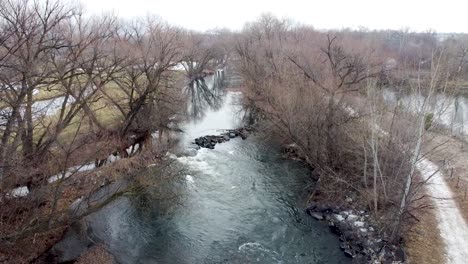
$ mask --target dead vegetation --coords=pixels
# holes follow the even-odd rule
[[[236,44],[237,66],[245,81],[244,104],[261,129],[278,138],[286,145],[292,144],[313,169],[318,185],[312,193],[311,200],[322,199],[338,202],[351,198],[354,206],[371,211],[376,222],[380,224],[382,236],[398,244],[400,236],[406,233],[416,212],[426,208],[423,189],[425,182],[417,177],[416,165],[423,154],[428,118],[432,110],[433,99],[440,90],[450,94],[457,90],[455,84],[466,68],[463,56],[459,58],[456,46],[466,44],[451,42],[437,42],[431,35],[405,36],[422,42],[417,55],[408,53],[412,48],[401,42],[398,47],[392,47],[385,33],[367,32],[319,32],[306,27],[297,27],[288,21],[266,15],[245,27]],[[387,85],[395,86],[422,99],[415,103],[417,110],[411,112],[398,103],[390,104],[382,97]],[[395,60],[391,64],[389,58]]]
[[[433,113],[430,105],[437,92],[456,95],[459,83],[466,82],[467,44],[462,38],[452,38],[440,41],[433,32],[417,33],[398,31],[318,31],[267,15],[248,25],[239,33],[221,32],[208,34],[186,31],[152,17],[123,23],[111,15],[85,20],[81,8],[58,1],[8,0],[0,2],[0,224],[0,260],[28,261],[59,239],[62,231],[71,222],[68,210],[74,201],[153,163],[157,163],[171,145],[169,135],[180,130],[176,124],[188,115],[199,119],[207,107],[219,107],[221,91],[207,87],[205,77],[224,67],[238,71],[243,82],[230,89],[244,93],[243,102],[249,118],[248,122],[286,145],[293,144],[306,162],[314,169],[314,177],[319,183],[309,199],[342,201],[349,198],[355,202],[353,206],[369,210],[381,227],[382,236],[397,243],[409,228],[408,222],[427,206],[422,190],[424,183],[416,177],[415,164],[421,156],[427,129],[431,127]],[[456,141],[449,139],[444,150],[437,152],[426,151],[433,160],[452,160],[453,170],[445,171],[454,177],[448,180],[466,217],[468,213],[465,153]],[[389,87],[424,98],[417,113],[408,113],[398,104],[389,106],[382,97],[383,90]],[[411,230],[425,238],[439,239],[422,229],[426,220],[429,227],[434,225],[431,213],[420,213],[424,220]],[[99,246],[79,261],[86,262],[93,258],[110,261]],[[98,165],[95,171],[67,174],[70,167],[90,164]],[[57,105],[38,107],[39,99],[51,97],[59,98]],[[409,255],[423,262],[441,260],[437,256],[426,258],[414,249]],[[413,237],[409,245],[429,251],[429,245]],[[17,187],[26,187],[30,195],[13,195],[12,190]],[[103,166],[111,153],[122,159],[109,166]],[[129,155],[127,149],[139,147],[137,155]],[[48,182],[51,175],[59,175],[57,182]],[[435,144],[440,144],[444,136],[435,136]],[[29,255],[17,253],[23,245]]]
[[[226,43],[220,39],[180,29],[153,17],[126,22],[111,16],[84,18],[82,7],[60,1],[8,0],[0,3],[0,195],[0,243],[2,250],[9,252],[9,257],[30,261],[40,250],[44,250],[60,237],[60,231],[75,220],[68,208],[79,199],[85,199],[104,186],[124,179],[131,182],[128,175],[153,163],[158,163],[174,142],[173,134],[181,131],[176,125],[187,116],[187,104],[199,94],[212,92],[202,85],[192,85],[194,78],[198,80],[204,75],[213,75],[216,69],[225,65],[227,57]],[[15,254],[16,246],[35,237],[46,246],[32,248],[24,254]],[[197,95],[185,93],[186,86],[197,90]],[[211,102],[219,95],[213,94],[207,102]],[[22,188],[19,194],[15,193],[15,188]],[[111,166],[103,166],[116,159]]]
[[[444,246],[438,230],[438,221],[432,208],[427,210],[419,211],[416,214],[417,219],[408,231],[407,238],[405,242],[405,246],[407,250],[408,257],[411,264],[425,263],[430,264],[435,264],[446,263],[445,256]],[[421,202],[430,205],[431,203],[427,197]]]

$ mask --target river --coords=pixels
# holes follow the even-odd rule
[[[402,108],[407,110],[412,113],[418,113],[422,110],[424,103],[428,104],[427,113],[433,113],[433,118],[435,123],[449,130],[455,135],[468,136],[468,125],[466,124],[468,121],[468,98],[464,95],[458,95],[454,96],[441,93],[437,93],[432,96],[430,101],[428,102],[426,97],[420,94],[414,93],[409,94],[401,93],[393,89],[384,89],[383,94],[384,100],[391,105],[399,104]]]
[[[175,167],[183,172],[181,179],[168,186],[178,199],[163,202],[154,200],[147,193],[142,197],[124,197],[113,202],[101,210],[87,217],[87,236],[97,243],[102,242],[119,263],[244,263],[351,263],[340,250],[338,238],[330,233],[326,223],[316,221],[304,213],[305,202],[307,197],[306,186],[312,182],[309,178],[309,169],[299,162],[283,159],[279,148],[269,146],[254,136],[244,140],[237,138],[216,146],[215,150],[201,149],[189,156],[179,155],[169,155],[174,161]],[[189,147],[194,138],[205,135],[218,134],[220,129],[236,128],[240,123],[240,109],[236,102],[240,97],[241,93],[229,92],[223,97],[221,107],[207,110],[201,119],[187,123],[181,127],[185,132],[180,144],[182,148]],[[62,250],[62,256],[71,256],[85,246],[69,238],[74,236],[70,233],[58,248]]]

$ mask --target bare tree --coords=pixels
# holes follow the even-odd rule
[[[170,69],[176,65],[180,59],[182,43],[180,37],[180,30],[150,17],[143,21],[136,21],[130,25],[126,25],[116,33],[116,40],[119,48],[115,54],[117,60],[122,60],[125,65],[118,76],[113,79],[118,96],[102,89],[101,91],[109,102],[120,114],[122,122],[118,128],[118,137],[121,142],[120,151],[125,157],[125,150],[128,145],[128,137],[132,136],[145,139],[144,142],[150,142],[151,133],[157,130],[161,132],[167,130],[170,119],[178,109],[172,108],[177,105],[176,79],[174,74]],[[158,120],[152,120],[147,117],[153,117],[152,113],[157,113]]]

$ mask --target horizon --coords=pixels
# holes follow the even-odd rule
[[[277,0],[265,2],[241,0],[231,5],[211,0],[201,0],[197,1],[181,0],[176,2],[139,0],[127,1],[97,0],[80,0],[86,11],[93,15],[99,15],[105,13],[112,13],[123,19],[129,19],[141,17],[148,15],[156,15],[171,24],[183,27],[187,29],[204,32],[216,29],[228,29],[232,31],[240,31],[246,23],[255,21],[263,14],[271,14],[277,17],[290,19],[294,22],[304,25],[311,26],[318,30],[338,30],[349,29],[353,30],[366,29],[371,31],[376,30],[408,30],[412,32],[425,32],[432,31],[451,34],[468,33],[468,27],[455,19],[464,17],[464,7],[468,6],[460,0],[447,0],[441,5],[437,5],[437,1],[412,1],[396,0],[391,3],[385,2],[379,3],[369,0],[348,1],[334,0],[325,2],[300,0],[291,0],[286,3]]]

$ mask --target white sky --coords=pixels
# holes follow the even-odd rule
[[[313,26],[319,29],[338,29],[346,27],[355,28],[362,26],[371,29],[396,29],[409,28],[416,31],[423,31],[431,29],[441,32],[468,32],[468,0],[328,0],[273,0],[269,1],[247,0],[197,0],[193,1],[189,0],[81,0],[89,13],[98,14],[105,12],[113,12],[124,18],[129,18],[151,14],[158,15],[170,23],[192,29],[203,31],[215,28],[227,28],[235,30],[241,29],[244,23],[254,20],[263,13],[269,12],[278,16],[291,18],[295,21]]]

